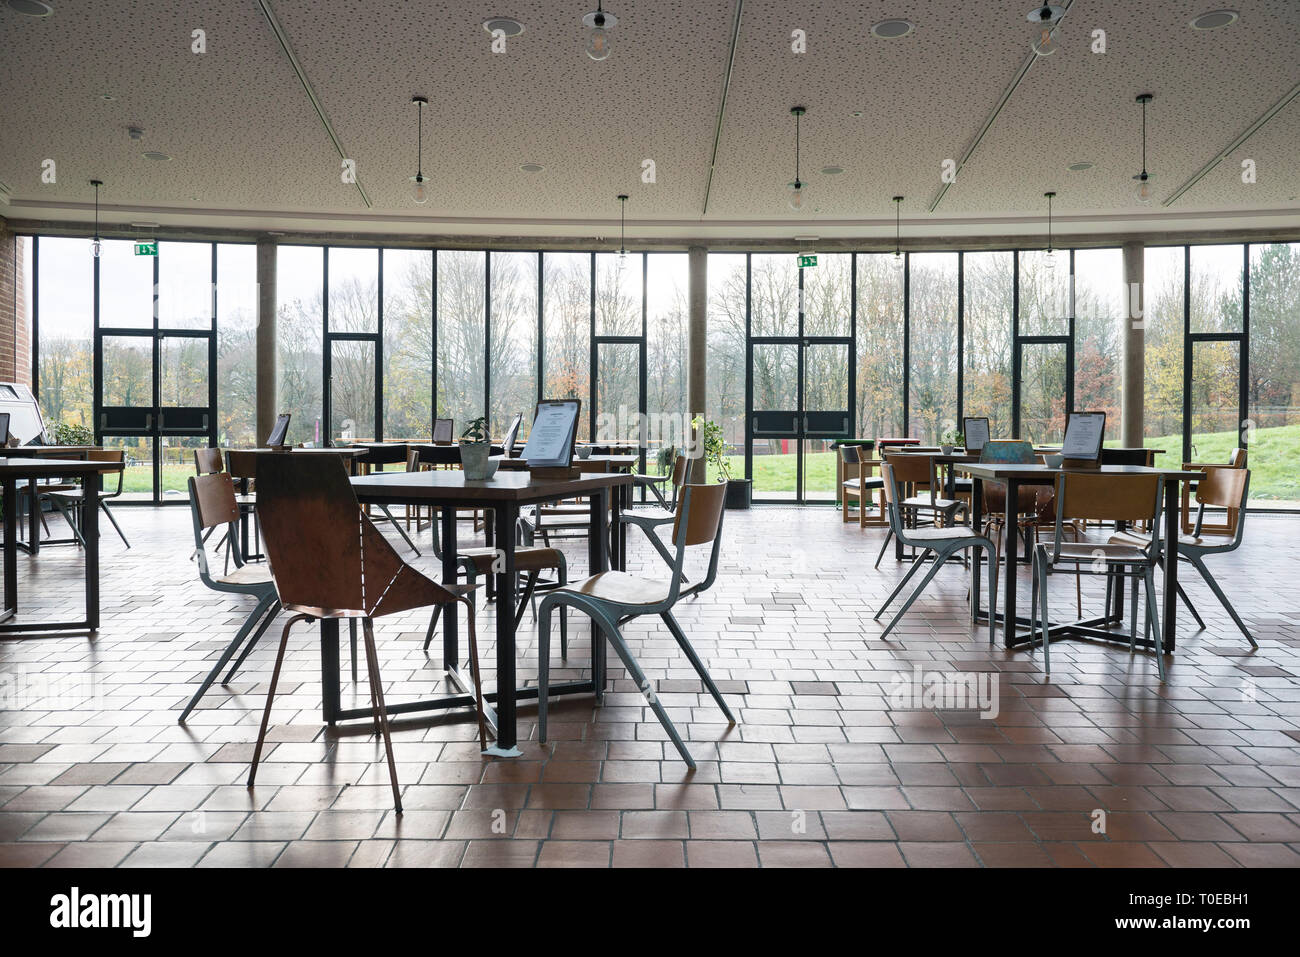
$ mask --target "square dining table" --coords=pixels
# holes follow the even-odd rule
[[[500,551],[494,591],[499,597],[516,595],[515,531],[522,507],[579,496],[588,497],[591,521],[588,548],[590,574],[608,570],[610,555],[618,568],[622,548],[606,548],[609,521],[618,528],[622,496],[616,492],[633,481],[629,474],[617,472],[585,473],[574,479],[541,479],[526,471],[501,471],[486,481],[470,481],[458,470],[376,473],[350,479],[360,504],[430,506],[440,509],[443,584],[457,582],[457,509],[485,509],[494,514],[487,528],[489,546],[496,544]],[[498,740],[493,754],[517,757],[517,701],[537,698],[537,688],[517,688],[514,615],[499,609],[496,618],[496,692],[484,694],[488,720]],[[392,704],[387,709],[390,715],[474,706],[471,680],[460,672],[457,615],[443,615],[443,666],[459,694],[438,698]],[[326,619],[321,622],[323,717],[329,723],[357,718],[371,720],[371,708],[345,710],[340,707],[339,622]],[[552,684],[549,693],[557,695],[592,692],[599,701],[604,689],[605,641],[593,630],[591,680]]]
[[[1162,521],[1164,584],[1161,605],[1161,623],[1164,653],[1172,653],[1175,648],[1177,612],[1179,493],[1181,483],[1203,477],[1200,472],[1127,465],[1104,465],[1092,468],[1064,470],[1092,474],[1157,474],[1162,478],[1164,498]],[[997,481],[1005,484],[1007,509],[1012,509],[1021,486],[1053,486],[1062,469],[1042,464],[954,463],[953,469],[972,478],[971,526],[978,530],[982,525],[983,481]],[[1008,529],[1003,607],[997,617],[1004,622],[1004,647],[1013,648],[1034,642],[1031,617],[1020,617],[1017,611],[1017,542],[1015,514],[1006,514],[1004,528]],[[1128,643],[1127,637],[1108,631],[1106,627],[1123,621],[1123,587],[1115,587],[1112,606],[1101,616],[1065,624],[1049,625],[1049,635],[1070,635]],[[976,620],[987,620],[980,607],[980,563],[975,562],[971,592]],[[1139,634],[1137,644],[1150,647],[1152,642]],[[1021,624],[1031,626],[1026,632],[1017,630]]]

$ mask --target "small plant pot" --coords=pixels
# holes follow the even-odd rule
[[[944,455],[952,455],[955,447],[951,445],[942,445],[941,450]]]
[[[463,471],[467,481],[482,481],[488,479],[495,471],[490,462],[490,445],[486,443],[468,443],[460,445],[460,452]]]
[[[727,482],[724,505],[728,509],[749,509],[751,504],[751,492],[752,484],[750,480],[744,479],[732,479]]]

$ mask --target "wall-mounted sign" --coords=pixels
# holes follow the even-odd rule
[[[815,267],[817,266],[817,254],[812,254],[810,255],[798,255],[798,267],[801,269]]]
[[[146,242],[136,242],[134,245],[134,251],[136,256],[157,256],[158,252],[157,241],[150,241]]]

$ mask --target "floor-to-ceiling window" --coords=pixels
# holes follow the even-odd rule
[[[257,444],[256,425],[256,344],[257,296],[256,268],[257,248],[252,244],[217,244],[217,315],[218,443],[224,447],[249,447]]]
[[[292,416],[287,442],[320,444],[325,437],[322,427],[323,405],[323,368],[322,361],[324,290],[324,251],[322,247],[306,246],[280,246],[277,250],[277,347],[278,411]],[[258,436],[259,441],[265,441],[267,436]]]
[[[490,390],[492,434],[502,436],[516,416],[522,416],[519,438],[526,440],[538,397],[537,374],[539,255],[531,252],[492,252],[491,257]]]
[[[82,238],[40,237],[35,243],[37,303],[36,340],[38,395],[47,430],[52,433],[61,425],[76,426],[93,431],[94,381],[93,377],[94,323],[93,259],[88,241]]]
[[[663,447],[682,449],[689,434],[686,370],[688,353],[689,283],[688,255],[676,253],[647,254],[646,292],[647,308],[646,321],[648,442],[653,456]],[[659,468],[650,468],[652,472],[659,473]]]
[[[746,398],[746,370],[745,366],[748,306],[747,279],[747,257],[743,254],[711,254],[707,256],[708,291],[707,314],[708,331],[707,340],[706,406],[704,410],[688,410],[693,414],[701,413],[721,426],[727,447],[729,464],[733,477],[745,478],[744,462]],[[714,469],[709,469],[710,478],[715,477]]]
[[[327,250],[328,306],[328,327],[325,376],[329,414],[328,440],[332,444],[345,445],[353,441],[374,440],[377,436],[378,353],[380,349],[379,254],[378,249],[333,247]]]
[[[390,440],[428,440],[432,433],[433,409],[434,313],[434,253],[430,250],[385,249],[383,253],[383,435]]]
[[[439,250],[437,254],[437,417],[453,419],[455,425],[454,434],[458,437],[470,421],[485,415],[486,283],[486,253],[482,251],[458,250]]]
[[[1159,449],[1155,460],[1160,466],[1177,467],[1182,462],[1185,263],[1186,249],[1181,246],[1149,247],[1144,250],[1144,286],[1140,295],[1141,317],[1144,339],[1144,446]]]
[[[1300,243],[1255,244],[1250,247],[1248,413],[1247,434],[1252,481],[1251,493],[1253,501],[1268,506],[1300,507],[1300,475],[1296,467],[1300,460]]]
[[[1014,282],[1014,253],[1007,252],[975,252],[963,254],[963,313],[964,331],[963,354],[963,415],[989,418],[990,436],[997,438],[1011,437]]]
[[[1123,251],[1117,248],[1077,249],[1074,254],[1074,296],[1075,338],[1074,409],[1106,412],[1106,440],[1114,445],[1121,439],[1122,376],[1124,324],[1127,319],[1124,274]]]
[[[905,388],[903,357],[904,331],[904,257],[887,254],[857,254],[856,259],[856,316],[857,379],[855,435],[859,437],[874,439],[902,435],[905,430],[903,411]]]
[[[920,253],[909,255],[908,324],[909,335],[908,398],[909,434],[921,439],[924,444],[938,445],[944,433],[958,426],[957,375],[959,361],[958,324],[958,253]]]
[[[590,253],[544,253],[542,262],[543,278],[543,398],[580,398],[584,404],[578,427],[579,439],[589,439],[590,357],[592,258]]]

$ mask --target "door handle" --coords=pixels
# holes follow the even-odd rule
[[[165,413],[160,412],[158,417],[159,421],[158,424],[159,430],[165,430]]]
[[[153,413],[147,413],[146,415],[145,430],[147,431],[152,430],[153,426]]]

